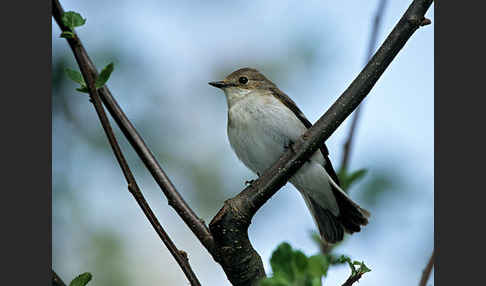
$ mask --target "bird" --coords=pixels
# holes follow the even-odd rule
[[[245,67],[237,70],[228,75],[224,80],[209,82],[209,84],[222,90],[225,95],[228,109],[227,124],[227,133],[230,144],[238,159],[248,168],[259,176],[276,162],[312,124],[305,116],[293,100],[278,88],[275,84],[254,68]],[[329,152],[324,142],[321,147],[311,157],[289,180],[301,194],[317,226],[322,240],[332,244],[343,240],[344,232],[352,234],[360,231],[362,226],[367,225],[370,213],[352,200],[342,189],[337,175],[329,158]]]

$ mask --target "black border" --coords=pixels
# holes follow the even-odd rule
[[[2,217],[2,285],[50,285],[51,245],[51,43],[51,2],[37,1],[7,1],[3,3],[2,28],[2,110],[1,114],[2,126],[2,183],[2,205],[1,209]]]
[[[479,86],[485,81],[484,64],[484,55],[486,48],[484,41],[484,10],[482,1],[435,1],[435,133],[435,238],[436,258],[434,270],[435,274],[435,285],[484,285],[483,271],[484,265],[484,246],[485,238],[482,233],[486,224],[484,220],[486,207],[484,180],[486,176],[484,163],[486,142],[484,138],[486,131],[484,116],[486,105],[484,101],[484,90]]]

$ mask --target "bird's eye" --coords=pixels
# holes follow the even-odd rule
[[[248,82],[248,78],[243,76],[244,77],[240,77],[239,80],[239,82],[242,84],[246,84]]]

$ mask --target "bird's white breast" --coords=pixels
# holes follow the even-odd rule
[[[301,121],[282,103],[274,97],[269,95],[255,95],[249,94],[231,105],[228,112],[228,136],[231,145],[240,160],[249,168],[256,173],[261,173],[279,159],[290,141],[294,141],[307,130]]]

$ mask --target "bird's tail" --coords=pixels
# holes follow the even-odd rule
[[[342,191],[332,186],[334,196],[335,196],[339,209],[339,213],[336,217],[329,209],[322,208],[312,197],[302,192],[301,192],[311,212],[318,227],[321,237],[330,243],[335,243],[342,240],[345,232],[350,233],[359,232],[362,226],[366,225],[368,222],[369,212],[366,210],[360,207],[354,202]]]

